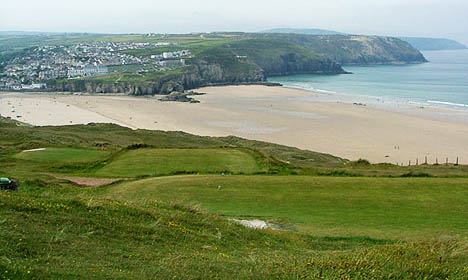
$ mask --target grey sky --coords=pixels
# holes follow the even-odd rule
[[[286,0],[240,0],[232,1],[210,0],[167,0],[161,1],[137,0],[1,0],[0,11],[0,30],[91,32],[116,33],[139,32],[178,33],[209,31],[258,31],[269,28],[282,27],[315,28],[331,29],[351,33],[390,35],[446,37],[468,44],[468,0]]]

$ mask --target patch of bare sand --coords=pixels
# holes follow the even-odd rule
[[[72,182],[81,186],[90,187],[98,187],[111,184],[120,181],[124,180],[120,178],[97,178],[77,177],[66,176],[50,175],[58,179],[68,180],[68,181]]]

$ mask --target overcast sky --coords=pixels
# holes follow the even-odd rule
[[[135,32],[176,33],[222,31],[259,31],[270,28],[283,27],[308,28],[321,28],[353,33],[388,35],[445,37],[456,39],[468,45],[468,0],[254,0],[239,0],[233,1],[209,0],[64,0],[1,0],[0,9],[0,31],[37,31],[70,32],[123,33]]]

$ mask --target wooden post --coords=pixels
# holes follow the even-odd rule
[[[419,164],[419,159],[417,157],[416,162],[416,166],[420,165]]]
[[[457,157],[456,160],[456,164],[458,167],[459,163],[459,157]]]
[[[446,158],[446,167],[448,164],[448,158]]]
[[[428,161],[427,163],[427,156],[425,156],[425,163],[427,166]]]
[[[436,165],[438,165],[438,158],[436,158]]]
[[[407,166],[411,166],[411,160],[409,160],[409,165]]]

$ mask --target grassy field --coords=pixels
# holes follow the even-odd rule
[[[148,200],[144,204],[94,198],[94,190],[79,190],[72,186],[58,185],[55,181],[46,183],[32,180],[25,183],[21,193],[0,193],[0,279],[207,279],[298,279],[463,279],[468,276],[467,239],[444,238],[402,242],[383,239],[352,237],[319,237],[286,231],[256,230],[243,227],[221,217],[179,204]]]
[[[352,162],[328,155],[272,144],[231,137],[201,137],[179,132],[132,130],[113,125],[96,124],[59,127],[33,127],[0,118],[0,176],[20,180],[20,191],[16,193],[0,191],[0,279],[283,279],[468,279],[468,167],[449,165],[401,167],[389,165],[369,165],[365,161]],[[123,181],[95,188],[88,188],[68,180],[77,176],[84,180],[106,177],[126,177]],[[236,224],[231,218],[266,220],[281,230],[254,230]],[[46,147],[45,151],[26,153],[21,151]],[[99,150],[104,145],[108,147],[107,151]]]
[[[316,236],[327,236],[350,237],[354,236],[393,239],[423,238],[457,234],[468,235],[468,179],[386,178],[364,178],[292,176],[178,176],[176,177],[155,178],[112,186],[104,190],[104,197],[137,203],[143,203],[147,200],[154,199],[167,202],[178,201],[191,205],[198,205],[208,212],[230,217],[251,219],[256,218],[285,225]],[[218,184],[222,186],[221,192],[217,188]]]
[[[67,148],[46,148],[43,150],[28,152],[22,152],[14,156],[15,158],[24,160],[37,162],[44,163],[71,163],[93,161],[97,160],[102,159],[110,155],[110,152],[106,151],[99,150]]]
[[[116,177],[131,177],[164,175],[176,173],[253,173],[267,170],[250,154],[236,149],[155,149],[145,148],[143,149],[131,150],[124,153],[120,154],[102,168],[98,170],[95,174],[99,176]]]

